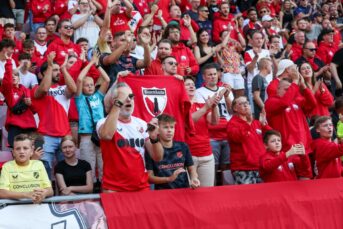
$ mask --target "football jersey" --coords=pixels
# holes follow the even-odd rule
[[[101,140],[101,148],[103,160],[103,188],[105,189],[117,191],[136,191],[146,189],[149,187],[148,180],[148,175],[145,166],[144,157],[145,147],[144,149],[145,141],[148,137],[148,133],[146,132],[147,126],[146,122],[138,118],[131,116],[131,120],[128,122],[117,121],[117,129],[112,139],[113,140]],[[98,121],[97,126],[98,133],[100,126],[104,124],[106,118],[105,118]]]

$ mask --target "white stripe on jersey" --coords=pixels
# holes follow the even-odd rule
[[[67,86],[65,85],[59,85],[61,86],[54,87],[49,89],[48,95],[54,97],[55,100],[62,106],[66,113],[67,114],[68,114],[70,105],[70,100],[71,99],[67,98],[66,93]]]

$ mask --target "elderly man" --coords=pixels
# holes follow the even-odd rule
[[[103,158],[103,190],[109,192],[149,190],[148,177],[144,164],[144,160],[145,146],[154,161],[160,161],[163,157],[163,147],[158,138],[158,125],[157,120],[152,120],[148,127],[146,122],[132,115],[134,108],[134,95],[130,87],[124,83],[118,83],[111,88],[105,98],[105,105],[109,112],[107,117],[99,121],[97,125],[97,131],[101,141],[101,147]]]
[[[250,184],[261,183],[261,179],[258,172],[259,164],[259,158],[265,151],[262,134],[264,132],[271,129],[267,124],[265,117],[265,114],[261,114],[260,121],[253,119],[250,105],[247,98],[243,96],[239,96],[232,103],[234,114],[230,121],[228,122],[227,127],[228,140],[230,145],[231,151],[230,160],[232,173],[236,184]]]

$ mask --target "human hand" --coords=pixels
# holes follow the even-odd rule
[[[60,191],[62,195],[70,195],[72,192],[70,188],[71,187],[66,187],[60,190]]]
[[[175,170],[171,176],[170,176],[168,180],[169,180],[169,183],[175,181],[180,173],[186,172],[187,171],[183,168],[178,168],[180,169]]]
[[[151,35],[150,33],[148,34],[140,34],[140,35],[139,37],[141,42],[145,45],[149,45],[151,40]]]
[[[53,62],[56,56],[56,52],[54,51],[53,51],[49,53],[47,57],[48,66],[52,66],[51,67],[53,66]]]
[[[100,64],[99,63],[99,61],[100,53],[99,53],[94,50],[93,53],[91,60],[92,63],[96,65]]]
[[[43,148],[39,147],[35,149],[33,154],[31,158],[33,160],[40,160],[42,156],[44,153]]]
[[[185,14],[183,18],[184,24],[186,27],[190,27],[191,25],[191,19],[189,15],[187,14]]]
[[[117,78],[120,77],[124,77],[128,76],[131,72],[127,70],[123,71],[121,71],[117,73]]]
[[[157,139],[158,137],[159,132],[158,119],[156,118],[152,118],[150,122],[149,121],[147,131],[149,135],[150,140],[151,139]]]
[[[159,10],[159,8],[157,4],[152,4],[151,9],[151,13],[154,14]]]
[[[174,77],[179,80],[183,80],[182,81],[184,80],[183,76],[179,75],[180,74],[175,74]]]
[[[27,106],[31,106],[32,102],[30,97],[26,97],[24,98],[24,102]]]
[[[68,59],[69,55],[67,54],[66,53],[65,59],[62,65],[61,64],[61,69],[65,69],[67,65],[68,61]]]
[[[190,68],[189,66],[185,68],[185,71],[187,75],[191,74],[192,68],[191,70],[191,66]]]
[[[192,179],[191,180],[191,187],[194,189],[200,187],[200,182],[198,178],[194,178]]]
[[[266,116],[266,112],[264,106],[260,114],[259,119],[260,123],[264,126],[268,124],[267,121]]]

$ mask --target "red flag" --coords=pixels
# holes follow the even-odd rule
[[[176,119],[175,135],[174,139],[178,141],[185,141],[185,131],[193,131],[194,127],[190,112],[191,103],[190,102],[184,86],[184,82],[173,77],[167,76],[131,76],[127,77],[123,77],[119,78],[119,81],[128,83],[135,95],[135,107],[133,115],[142,119],[148,122],[153,118],[163,113],[171,115]]]

